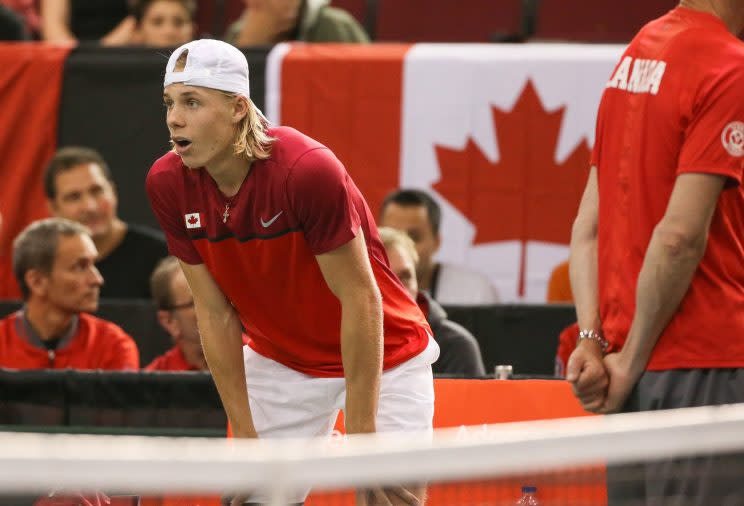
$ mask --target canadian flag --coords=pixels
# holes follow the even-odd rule
[[[200,213],[190,213],[184,215],[186,227],[188,229],[202,228],[201,224]]]
[[[567,260],[570,231],[585,183],[594,136],[597,107],[608,80],[623,51],[623,46],[554,44],[414,45],[280,45],[270,53],[267,79],[266,114],[274,123],[292,126],[326,144],[341,159],[376,214],[385,195],[398,187],[422,188],[434,195],[443,208],[439,260],[466,265],[488,275],[505,301],[544,302],[548,278],[554,267]]]

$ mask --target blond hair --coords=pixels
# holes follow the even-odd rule
[[[220,91],[224,96],[230,98],[245,99],[248,103],[248,111],[245,117],[241,120],[236,129],[236,136],[233,144],[234,148],[234,154],[237,156],[244,156],[249,159],[264,160],[270,157],[273,144],[277,139],[268,135],[268,123],[258,111],[250,98],[230,92]]]
[[[390,227],[379,227],[379,234],[382,242],[386,250],[398,247],[410,255],[415,265],[419,263],[419,257],[413,241],[408,235],[401,231]]]

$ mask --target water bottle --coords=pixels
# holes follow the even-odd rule
[[[516,503],[517,506],[539,506],[539,502],[536,495],[537,487],[533,486],[522,486],[522,496]]]

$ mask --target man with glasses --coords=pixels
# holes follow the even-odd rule
[[[151,275],[150,283],[153,300],[157,308],[157,317],[160,324],[173,339],[174,346],[164,354],[154,359],[150,364],[144,368],[148,371],[185,371],[208,370],[201,345],[194,308],[194,300],[185,277],[176,258],[169,256],[160,261]]]

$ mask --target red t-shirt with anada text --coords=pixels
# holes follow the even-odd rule
[[[686,173],[706,173],[727,177],[727,186],[721,195],[710,227],[706,252],[677,311],[658,340],[647,369],[744,367],[744,190],[741,185],[744,168],[744,44],[728,32],[723,22],[710,14],[679,7],[645,26],[629,45],[609,81],[599,108],[593,163],[599,171],[599,231],[598,244],[600,311],[604,332],[615,348],[622,345],[630,327],[635,309],[636,283],[652,233],[665,213],[676,178]]]
[[[323,145],[291,128],[270,128],[268,133],[277,139],[268,160],[254,162],[238,193],[228,200],[224,197],[205,169],[187,169],[176,154],[168,153],[154,164],[147,177],[147,189],[151,204],[166,235],[171,254],[190,264],[204,263],[223,292],[235,307],[251,340],[249,344],[256,352],[295,370],[317,377],[343,377],[340,343],[341,306],[326,284],[315,256],[332,251],[349,242],[361,230],[364,236],[372,269],[382,295],[384,315],[384,369],[393,367],[420,353],[427,346],[429,329],[424,317],[390,269],[370,210],[340,161]],[[229,202],[229,217],[224,221],[225,209]]]

